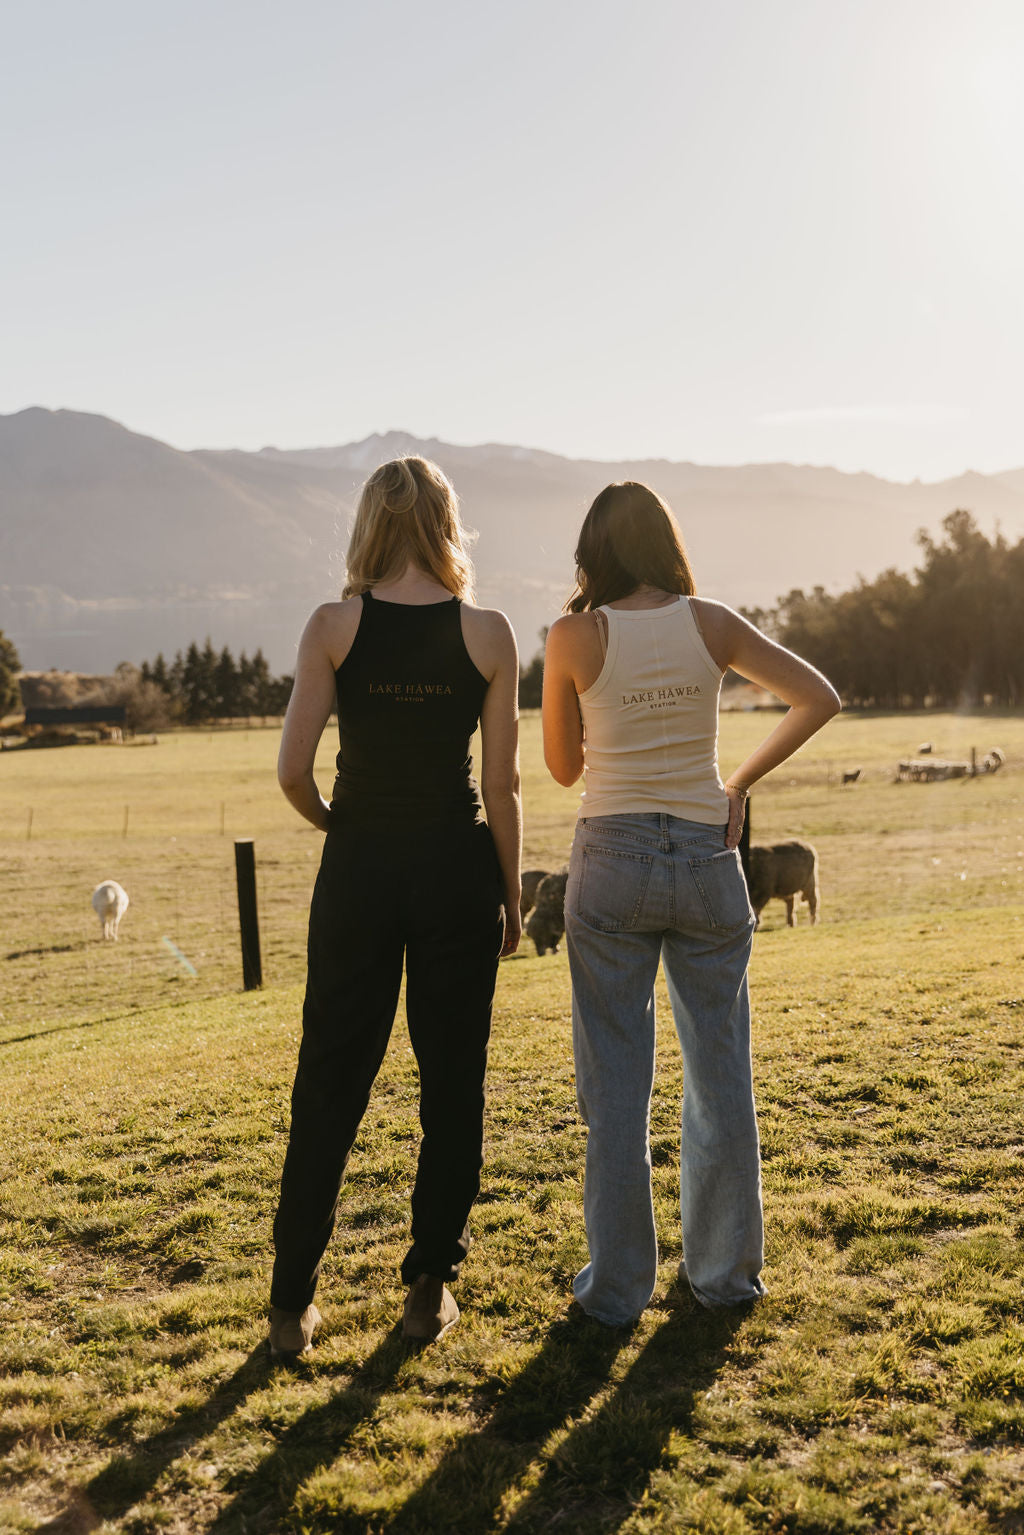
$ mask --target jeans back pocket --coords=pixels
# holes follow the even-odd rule
[[[600,846],[584,845],[582,849],[582,864],[576,901],[579,914],[591,927],[608,932],[627,931],[635,928],[639,921],[649,883],[653,861],[653,855]]]
[[[689,860],[689,869],[708,917],[710,927],[717,931],[734,931],[752,924],[754,920],[738,850],[726,849],[709,857]]]

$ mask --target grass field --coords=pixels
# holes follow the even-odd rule
[[[581,1206],[583,1134],[574,1105],[564,957],[517,956],[501,967],[490,1077],[487,1163],[472,1252],[457,1290],[464,1320],[439,1347],[408,1354],[396,1331],[416,1123],[415,1073],[400,1023],[360,1136],[322,1286],[323,1341],[297,1372],[270,1371],[261,1352],[269,1241],[298,1030],[305,914],[320,841],[290,813],[272,778],[277,732],[174,735],[154,747],[88,747],[0,756],[0,1037],[8,1110],[0,1237],[0,1529],[77,1532],[566,1532],[964,1535],[1024,1530],[1024,1060],[1024,719],[970,716],[841,717],[752,797],[755,840],[806,834],[820,848],[824,921],[789,931],[775,902],[756,940],[752,979],[767,1224],[766,1301],[743,1318],[705,1314],[676,1286],[680,1061],[664,1006],[651,1140],[663,1264],[656,1301],[634,1330],[609,1332],[569,1311],[569,1281],[584,1257]],[[576,798],[543,775],[536,718],[523,722],[527,863],[554,868],[567,854]],[[241,993],[231,837],[255,837],[266,986]],[[944,756],[1002,746],[1008,764],[992,778],[919,786],[893,784],[894,763],[927,737]],[[88,893],[105,876],[120,879],[133,897],[118,945],[101,944]],[[762,716],[723,719],[722,765],[734,765],[766,723]],[[835,788],[839,771],[859,764],[861,782]],[[187,955],[198,974],[187,975],[163,939]]]

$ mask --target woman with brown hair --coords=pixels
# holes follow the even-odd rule
[[[514,637],[505,615],[472,605],[472,571],[454,489],[436,464],[411,456],[382,465],[363,486],[347,557],[348,581],[341,601],[317,608],[303,634],[279,756],[279,782],[292,805],[326,836],[310,914],[307,985],[290,1133],[275,1224],[269,1350],[280,1358],[305,1353],[321,1316],[313,1302],[322,1256],[333,1229],[344,1169],[389,1040],[405,967],[407,1022],[419,1070],[422,1137],[412,1203],[412,1243],[400,1269],[407,1288],[403,1333],[416,1341],[440,1337],[460,1315],[446,1283],[456,1277],[469,1245],[468,1215],[479,1188],[486,1053],[498,959],[518,946],[521,824],[517,747],[518,661]],[[332,802],[323,800],[312,774],[317,745],[336,705],[341,743]],[[482,745],[480,792],[471,774],[470,740],[479,725]]]
[[[664,502],[644,484],[612,484],[598,495],[584,521],[576,551],[577,588],[548,635],[542,704],[547,767],[563,786],[585,779],[566,892],[566,935],[573,989],[573,1031],[579,1105],[588,1129],[584,1206],[590,1260],[574,1280],[574,1295],[587,1313],[612,1326],[633,1321],[650,1301],[656,1280],[658,1255],[651,1189],[649,1122],[655,1055],[654,980],[662,960],[684,1062],[681,1164],[681,1205],[685,1277],[700,1302],[710,1307],[739,1305],[760,1296],[763,1241],[758,1135],[753,1095],[747,970],[754,922],[737,850],[749,787],[795,751],[841,707],[833,688],[814,668],[765,637],[728,606],[698,597],[678,525]],[[718,699],[723,675],[729,666],[772,691],[791,707],[772,732],[723,783],[717,764]]]

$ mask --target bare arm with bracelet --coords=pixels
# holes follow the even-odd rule
[[[730,848],[738,845],[743,824],[746,798],[752,786],[796,751],[841,709],[841,699],[826,678],[810,664],[764,635],[740,615],[723,604],[708,599],[693,598],[693,605],[708,651],[723,671],[729,667],[777,696],[790,707],[775,728],[729,776],[724,785],[731,801],[726,843]]]

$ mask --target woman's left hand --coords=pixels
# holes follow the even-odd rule
[[[518,904],[514,905],[506,904],[505,909],[505,928],[504,939],[499,958],[508,957],[516,952],[522,936],[522,920]]]
[[[745,817],[747,792],[730,785],[725,785],[729,801],[729,817],[726,834],[725,844],[728,849],[735,849],[739,844]]]

